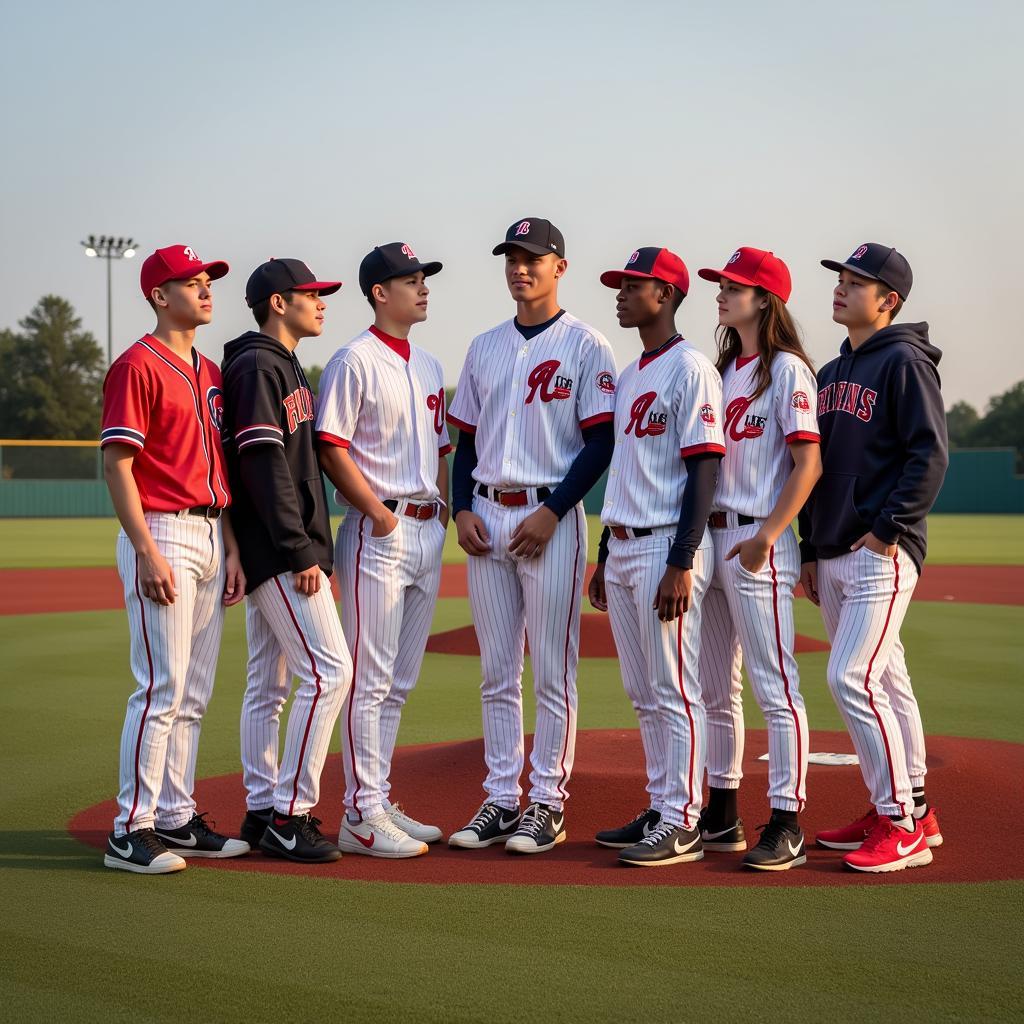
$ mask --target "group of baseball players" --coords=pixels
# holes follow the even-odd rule
[[[550,221],[531,217],[514,222],[498,246],[516,315],[472,340],[449,411],[440,362],[408,337],[427,316],[430,277],[443,270],[400,241],[374,247],[359,266],[359,284],[374,323],[330,357],[315,397],[295,353],[301,340],[322,334],[327,297],[340,289],[297,259],[272,259],[251,272],[245,294],[257,328],[226,344],[220,369],[195,348],[195,331],[213,318],[212,283],[229,271],[180,244],[158,249],[141,266],[141,288],[157,326],[114,361],[106,377],[101,438],[105,475],[122,528],[117,541],[135,682],[121,734],[119,807],[104,855],[107,867],[151,875],[182,870],[188,857],[228,858],[251,851],[304,863],[329,863],[348,853],[395,859],[423,855],[443,834],[391,801],[391,766],[404,704],[419,676],[440,583],[442,551],[450,517],[466,554],[469,597],[481,655],[485,801],[447,843],[470,851],[500,843],[513,854],[542,854],[567,839],[565,807],[575,754],[580,617],[583,594],[610,619],[625,689],[637,715],[647,773],[648,804],[633,820],[595,835],[624,865],[659,866],[700,860],[706,851],[743,852],[743,867],[778,872],[802,864],[809,736],[794,650],[793,596],[798,581],[821,612],[831,641],[827,681],[851,735],[872,805],[862,819],[815,836],[856,871],[881,872],[928,864],[943,836],[925,796],[925,739],[899,635],[925,554],[925,520],[943,479],[948,452],[937,364],[926,324],[893,323],[912,287],[911,266],[895,248],[866,242],[845,261],[822,260],[835,274],[832,318],[848,332],[838,356],[815,374],[788,309],[791,273],[774,253],[743,246],[698,277],[718,286],[718,357],[714,364],[681,337],[674,321],[691,283],[684,260],[664,247],[639,248],[600,281],[615,292],[619,325],[637,331],[641,354],[619,375],[608,340],[559,305],[558,286],[568,267],[563,236]],[[247,810],[237,839],[218,833],[193,801],[198,736],[214,680],[225,608],[244,600],[249,650],[239,736]],[[751,848],[736,806],[744,753],[742,666],[769,728],[769,817]],[[320,778],[336,724],[340,727],[345,780],[344,810],[336,841],[319,831]],[[587,529],[582,500],[608,469],[598,564],[587,588]],[[537,706],[526,808],[520,783],[525,761],[522,678],[528,636]],[[348,511],[333,538],[324,475]],[[449,423],[459,431],[449,480]],[[283,752],[279,724],[290,695]],[[330,586],[337,571],[340,613]]]

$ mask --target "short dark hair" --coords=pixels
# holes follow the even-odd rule
[[[889,293],[896,290],[884,282],[878,280],[877,285],[878,296],[881,298],[885,296]],[[904,301],[902,297],[898,296],[897,302],[890,312],[890,323],[894,321],[903,307]]]
[[[272,295],[251,307],[254,318],[259,328],[265,326],[269,318],[270,312],[270,302]],[[287,304],[291,303],[292,290],[288,290],[277,294],[281,294]]]
[[[681,290],[678,286],[673,286],[674,292],[672,300],[673,304],[673,311],[677,312],[686,296],[686,293]]]

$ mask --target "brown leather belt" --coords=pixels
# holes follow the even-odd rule
[[[529,490],[501,490],[481,484],[477,484],[475,490],[477,494],[494,502],[507,507],[517,507],[529,504],[530,498]],[[549,488],[541,486],[535,489],[538,502],[543,502],[552,493]]]

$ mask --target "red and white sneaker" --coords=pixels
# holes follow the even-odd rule
[[[923,829],[928,847],[933,848],[943,845],[943,838],[939,826],[936,809],[930,807],[926,815],[922,818],[918,819]]]
[[[879,816],[875,826],[859,848],[849,853],[843,858],[845,865],[857,871],[878,873],[898,871],[910,867],[924,866],[932,862],[933,856],[927,845],[925,833],[919,821],[914,821],[915,829],[911,834],[899,827],[889,817]]]
[[[872,806],[863,817],[846,826],[817,833],[815,841],[818,846],[829,849],[842,850],[858,850],[877,823],[878,819],[877,811]]]

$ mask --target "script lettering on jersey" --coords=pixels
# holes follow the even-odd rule
[[[283,403],[287,413],[289,434],[294,433],[298,426],[304,422],[313,421],[315,412],[313,396],[307,387],[301,386],[283,399]]]
[[[877,391],[849,381],[837,381],[824,386],[818,392],[817,415],[820,417],[828,413],[842,412],[852,415],[865,422],[871,421],[878,395]]]
[[[736,441],[762,436],[766,422],[765,417],[747,413],[751,402],[749,398],[741,396],[730,402],[725,412],[726,429],[729,437]],[[743,421],[741,427],[741,417]]]
[[[633,433],[636,437],[653,436],[661,435],[665,432],[667,424],[667,412],[650,412],[650,408],[657,398],[656,392],[648,392],[636,397],[630,409],[630,418],[624,430],[625,434]]]
[[[531,404],[538,393],[542,402],[549,402],[553,400],[562,400],[570,398],[573,382],[572,378],[556,373],[560,365],[559,360],[548,360],[541,363],[530,372],[527,381],[529,390],[524,404]]]
[[[432,393],[427,396],[426,401],[428,408],[432,410],[434,415],[434,428],[436,433],[440,435],[444,429],[445,423],[445,395],[443,387],[436,393]]]

